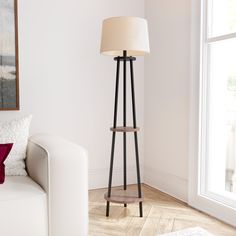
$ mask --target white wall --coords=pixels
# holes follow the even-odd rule
[[[115,70],[115,63],[111,57],[104,57],[99,54],[101,23],[103,19],[110,16],[123,15],[145,16],[145,10],[149,22],[151,53],[145,60],[145,81],[143,59],[139,58],[135,63],[135,67],[138,122],[141,129],[140,136],[140,156],[143,158],[144,150],[143,134],[145,125],[145,156],[141,161],[142,165],[145,160],[144,177],[144,182],[162,190],[181,199],[186,200],[187,196],[187,170],[188,161],[187,157],[188,137],[188,95],[190,15],[190,0],[170,0],[72,0],[24,0],[19,2],[20,95],[21,111],[0,112],[0,121],[14,118],[27,114],[34,114],[31,133],[43,132],[59,134],[85,147],[89,153],[89,179],[91,188],[105,187],[107,183],[110,156],[111,136],[108,128],[112,125],[113,113]],[[122,178],[122,156],[121,135],[118,139],[119,150],[116,154],[114,176],[114,184],[121,184]],[[133,149],[129,153],[128,171],[130,182],[136,181]],[[130,147],[133,148],[132,135],[129,140]]]
[[[180,0],[176,1],[170,0],[147,0],[146,13],[149,22],[151,53],[145,60],[145,166],[144,181],[148,184],[183,200],[187,201],[188,155],[188,128],[189,76],[190,32],[190,0]]]
[[[104,57],[99,54],[101,23],[104,18],[112,16],[125,15],[144,16],[144,0],[119,0],[39,0],[21,0],[19,4],[19,24],[20,100],[21,111],[0,112],[0,122],[27,114],[33,114],[31,133],[44,132],[58,134],[84,146],[89,152],[89,178],[91,188],[107,186],[110,155],[111,135],[109,128],[112,124],[113,114],[115,71],[115,63],[112,57]],[[144,65],[141,58],[135,64],[138,123],[143,127],[143,112],[144,95],[143,86]],[[116,157],[114,184],[121,184],[122,168],[122,145]],[[133,151],[130,155],[129,167],[130,181],[136,181]],[[141,132],[140,148],[142,157],[143,149],[143,137]]]

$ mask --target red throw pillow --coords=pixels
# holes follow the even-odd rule
[[[13,144],[14,143],[9,143],[7,144],[0,144],[0,184],[4,183],[5,177],[5,167],[4,162],[6,159],[12,148]]]

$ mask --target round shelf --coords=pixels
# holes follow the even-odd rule
[[[112,196],[108,197],[108,193],[105,193],[104,198],[108,201],[110,202],[127,204],[141,202],[143,201],[143,197],[139,198],[137,192],[128,190],[116,189],[111,191],[111,195]]]
[[[140,128],[136,127],[137,128],[129,127],[117,127],[115,128],[111,127],[110,130],[114,132],[136,132],[140,130]]]

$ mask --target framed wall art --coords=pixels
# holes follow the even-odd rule
[[[18,53],[18,30],[17,23],[18,25],[17,18],[17,0],[0,0],[0,110],[19,110],[19,76]]]

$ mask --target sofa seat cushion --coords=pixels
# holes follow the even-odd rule
[[[11,236],[21,235],[28,236],[48,236],[48,225],[47,200],[47,196],[43,189],[37,184],[28,176],[6,176],[5,183],[2,185],[0,185],[0,224],[1,226],[0,231],[0,235]]]

